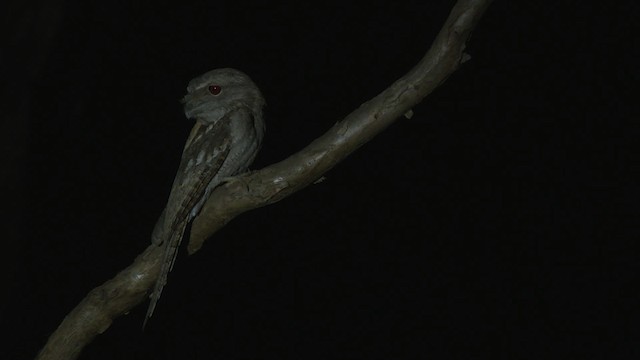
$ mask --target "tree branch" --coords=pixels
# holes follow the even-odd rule
[[[203,242],[236,216],[244,212],[279,201],[312,183],[350,154],[406,113],[447,79],[468,56],[464,53],[466,40],[492,0],[458,0],[440,32],[424,58],[409,72],[376,97],[365,103],[302,150],[282,161],[258,171],[239,176],[217,188],[212,194],[193,223],[188,250],[192,254],[201,247]],[[130,310],[136,305],[145,300],[159,273],[163,251],[152,243],[130,266],[102,285],[92,290],[65,318],[38,355],[37,359],[75,359],[83,348],[97,335],[105,331],[114,319]]]

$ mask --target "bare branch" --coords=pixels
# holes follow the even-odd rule
[[[161,248],[152,245],[136,258],[132,265],[119,273],[112,279],[91,291],[65,318],[56,330],[49,338],[47,343],[36,359],[75,359],[83,348],[97,335],[105,331],[117,317],[128,312],[136,305],[145,300],[149,290],[154,284],[159,274],[160,267],[164,252]]]
[[[468,55],[463,52],[469,35],[490,1],[459,1],[454,8],[431,48],[418,65],[380,94],[362,105],[320,137],[299,152],[280,162],[253,173],[247,174],[218,188],[209,198],[198,217],[194,219],[188,250],[190,254],[198,250],[203,242],[234,217],[249,210],[276,202],[309,185],[358,148],[410,110],[438,86],[467,59]]]
[[[217,188],[211,195],[199,215],[194,221],[188,250],[191,254],[199,249],[204,241],[236,216],[246,211],[276,202],[311,184],[338,163],[403,115],[441,84],[467,59],[464,49],[471,32],[492,0],[460,0],[454,7],[432,46],[423,59],[409,72],[376,97],[365,103],[301,151],[280,162],[258,171],[243,175]],[[156,245],[150,245],[130,266],[102,285],[94,289],[69,313],[41,351],[36,359],[75,359],[83,348],[97,335],[105,331],[115,318],[131,310],[134,306],[143,301],[158,275],[163,252]]]

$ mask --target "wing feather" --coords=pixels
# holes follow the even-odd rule
[[[167,277],[174,264],[187,224],[198,212],[209,192],[218,185],[221,179],[215,180],[216,176],[227,158],[230,150],[231,141],[228,126],[224,126],[225,120],[207,126],[196,121],[184,148],[179,168],[173,184],[167,205],[154,230],[153,238],[165,247],[165,251],[161,271],[150,297],[150,304],[146,314],[145,323],[152,315],[163,288],[167,281]]]

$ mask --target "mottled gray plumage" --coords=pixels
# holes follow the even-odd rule
[[[262,108],[265,102],[258,88],[247,75],[237,70],[227,68],[213,70],[191,80],[187,88],[187,94],[182,100],[186,117],[197,120],[186,142],[177,174],[175,178],[167,204],[155,226],[152,237],[153,243],[165,248],[164,259],[161,272],[150,297],[150,303],[145,321],[151,316],[172,268],[187,224],[197,215],[210,192],[227,178],[246,171],[258,152],[265,132],[265,126],[262,115]]]

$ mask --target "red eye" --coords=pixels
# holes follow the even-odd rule
[[[218,85],[210,85],[208,88],[209,92],[214,95],[216,95],[220,94],[221,90],[222,90],[220,86]]]

